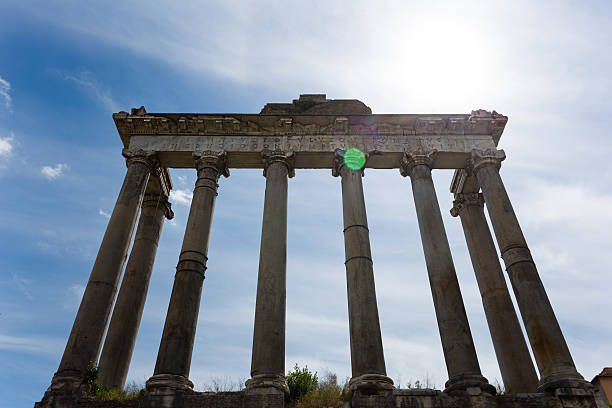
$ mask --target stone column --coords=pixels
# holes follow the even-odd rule
[[[175,278],[158,354],[154,374],[147,382],[146,387],[150,393],[162,396],[171,396],[178,391],[190,391],[194,386],[188,378],[189,374],[204,276],[206,268],[207,253],[215,200],[217,195],[219,175],[229,176],[225,152],[206,151],[200,154],[195,154],[198,176],[195,186],[181,251],[176,269]]]
[[[344,151],[336,150],[332,171],[333,177],[341,176],[345,250],[350,338],[352,377],[349,383],[349,392],[371,389],[383,391],[392,389],[393,383],[386,373],[377,304],[366,211],[364,199],[362,182],[363,170],[350,170],[344,162]]]
[[[58,370],[53,376],[50,392],[60,394],[78,392],[89,366],[96,362],[125,261],[138,213],[151,171],[158,165],[154,153],[140,150],[132,151],[124,149],[123,154],[127,162],[127,172],[115,206],[109,221],[67,343]]]
[[[404,154],[401,162],[400,173],[404,176],[410,176],[416,211],[440,335],[449,378],[445,385],[447,392],[475,388],[494,393],[494,389],[482,375],[476,353],[459,286],[431,174],[431,170],[437,151],[425,154]]]
[[[253,341],[251,373],[251,379],[246,382],[247,389],[275,387],[288,395],[289,391],[284,374],[285,368],[285,332],[286,310],[286,257],[287,223],[288,177],[294,177],[293,152],[264,152],[264,175],[266,179],[266,185],[262,229],[255,315]]]
[[[100,371],[99,383],[106,388],[123,388],[125,383],[146,299],[149,284],[164,218],[172,219],[173,215],[167,195],[161,192],[145,194],[135,238],[115,305],[99,363]]]
[[[510,394],[535,392],[538,385],[538,378],[509,293],[502,271],[495,246],[484,214],[484,201],[481,193],[456,193],[451,215],[460,217],[470,256],[482,299],[483,305],[496,355],[506,392]]]
[[[592,388],[577,371],[561,330],[540,278],[519,224],[498,171],[502,161],[505,157],[503,150],[483,151],[474,150],[469,165],[471,172],[476,176],[481,187],[499,248],[506,267],[540,373],[540,391],[562,388]]]

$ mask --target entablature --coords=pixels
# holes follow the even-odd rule
[[[193,167],[192,153],[196,151],[223,150],[228,154],[228,166],[234,168],[262,168],[261,153],[268,150],[292,151],[295,155],[295,168],[331,168],[334,151],[340,149],[357,148],[369,154],[367,168],[398,168],[403,152],[437,150],[435,168],[463,168],[472,149],[487,150],[496,146],[507,122],[507,117],[494,111],[477,110],[467,114],[316,114],[253,114],[147,113],[143,107],[129,112],[114,113],[113,118],[125,147],[129,149],[142,149],[157,152],[162,167]]]

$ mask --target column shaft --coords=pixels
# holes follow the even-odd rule
[[[502,271],[495,246],[484,214],[482,195],[475,193],[463,193],[457,195],[451,215],[460,217],[474,271],[476,276],[488,325],[506,392],[511,394],[535,392],[538,385],[538,378],[509,293]]]
[[[80,385],[89,365],[94,364],[97,360],[106,327],[138,214],[150,173],[155,164],[153,154],[142,151],[132,152],[124,150],[128,168],[124,181],[101,244],[66,346],[59,367],[52,381],[52,389],[70,392]]]
[[[476,176],[481,187],[494,231],[516,298],[540,373],[540,390],[564,387],[582,387],[585,383],[582,377],[577,371],[561,330],[534,263],[517,219],[498,171],[500,162],[505,158],[503,151],[491,152],[472,151],[472,170]]]
[[[410,175],[415,205],[419,227],[433,299],[444,355],[449,377],[446,387],[447,391],[477,386],[490,391],[491,387],[481,373],[454,266],[431,174],[431,166],[435,157],[435,152],[428,155],[406,155],[402,161],[402,175]]]
[[[288,387],[284,376],[285,366],[285,332],[286,310],[286,267],[288,176],[292,171],[292,166],[289,162],[289,156],[280,153],[265,156],[265,169],[266,183],[260,253],[252,353],[251,378],[247,383],[248,388],[270,386],[278,388],[288,393]]]
[[[147,381],[147,389],[152,390],[156,388],[192,389],[193,385],[188,379],[195,336],[204,275],[206,268],[207,254],[214,207],[218,186],[217,182],[220,174],[228,175],[224,153],[205,152],[197,161],[198,177],[195,186],[181,251],[176,269],[175,278],[156,363],[153,377]]]
[[[337,152],[334,175],[341,175],[342,197],[347,286],[350,340],[352,375],[350,384],[351,389],[358,389],[370,386],[384,389],[391,388],[393,383],[386,375],[386,371],[378,312],[374,277],[365,204],[363,192],[362,177],[362,170],[350,170],[344,163],[341,155]]]
[[[132,248],[114,308],[108,331],[100,359],[100,384],[107,388],[123,388],[127,375],[141,319],[159,240],[165,217],[172,218],[172,213],[166,196],[161,193],[156,194],[146,194],[142,206],[141,213]]]

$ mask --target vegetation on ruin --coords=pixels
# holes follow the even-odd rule
[[[144,391],[142,387],[134,383],[128,384],[125,389],[119,388],[114,388],[110,389],[103,387],[98,383],[99,371],[99,367],[93,364],[91,364],[86,373],[83,381],[86,388],[85,397],[88,398],[107,401],[125,401],[137,399],[141,396]]]
[[[310,390],[296,403],[295,408],[309,408],[332,407],[336,408],[342,406],[347,398],[348,386],[348,377],[342,386],[338,384],[337,376],[331,372],[327,372],[314,388]]]
[[[316,388],[318,384],[317,372],[312,373],[307,366],[301,369],[299,367],[297,363],[293,370],[286,375],[286,378],[290,393],[289,398],[290,402],[297,402],[305,395]]]

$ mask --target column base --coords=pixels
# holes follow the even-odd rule
[[[188,378],[181,375],[165,374],[157,374],[154,375],[146,381],[146,390],[151,395],[163,394],[181,392],[193,392],[193,383]]]
[[[488,383],[488,380],[480,374],[462,374],[449,379],[445,384],[444,393],[451,393],[461,391],[466,392],[470,395],[476,396],[482,394],[483,392],[488,394],[495,395],[496,391],[495,387]]]
[[[574,396],[592,395],[594,391],[593,385],[589,382],[583,379],[566,378],[564,379],[552,379],[545,378],[540,382],[540,386],[538,387],[537,392],[544,392],[551,393],[557,396],[562,395],[576,395]]]
[[[193,384],[188,378],[181,375],[165,374],[157,374],[146,380],[146,395],[147,407],[154,408],[179,408],[183,406],[183,395],[187,393],[189,394],[193,393]]]
[[[348,396],[350,400],[355,392],[366,395],[382,394],[389,393],[393,390],[394,386],[393,380],[385,375],[375,374],[364,374],[360,376],[351,378],[348,385]]]
[[[287,397],[289,394],[289,388],[285,376],[281,375],[265,374],[260,374],[254,376],[250,379],[245,382],[245,385],[248,391],[256,389],[271,388],[277,389],[283,392]]]
[[[51,392],[54,395],[82,395],[84,392],[84,386],[83,381],[84,374],[76,370],[63,370],[63,371],[55,373],[51,381],[51,384],[47,392]]]

